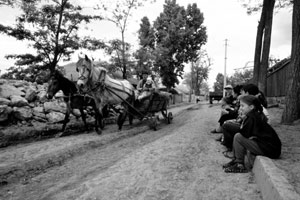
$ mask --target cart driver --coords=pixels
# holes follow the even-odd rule
[[[141,93],[143,89],[143,87],[147,80],[148,76],[148,72],[147,71],[143,71],[142,74],[142,79],[138,82],[137,87],[138,92]]]
[[[154,90],[155,89],[154,82],[151,78],[152,77],[148,77],[146,80],[145,85],[144,83],[142,91],[138,97],[139,102],[140,101],[145,98],[150,96]]]
[[[151,95],[155,88],[155,84],[151,77],[148,77],[148,73],[147,72],[143,72],[142,77],[143,75],[142,81],[141,79],[137,86],[137,94],[136,96],[139,101],[140,101],[145,98]]]

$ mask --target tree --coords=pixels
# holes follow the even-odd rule
[[[17,2],[16,0],[0,0],[0,6],[3,6],[1,5],[6,6],[13,6],[18,3]]]
[[[299,103],[300,99],[300,86],[299,88],[300,82],[300,1],[298,0],[293,1],[292,27],[292,40],[291,57],[291,61],[287,79],[288,81],[286,92],[286,102],[284,111],[282,117],[282,123],[290,124],[291,123],[295,120],[300,118],[300,107]]]
[[[131,16],[133,9],[135,9],[138,7],[143,5],[142,2],[147,0],[117,0],[112,2],[110,0],[110,4],[109,6],[104,4],[100,5],[98,5],[98,9],[103,8],[110,16],[106,16],[106,20],[113,22],[120,31],[121,33],[121,55],[122,63],[123,79],[127,79],[126,71],[127,73],[126,58],[126,50],[125,33],[128,23],[129,17]]]
[[[216,82],[215,82],[213,87],[215,92],[221,93],[223,92],[224,76],[222,73],[218,73],[216,78]]]
[[[36,50],[36,55],[27,53],[19,55],[7,55],[6,58],[13,58],[17,60],[15,64],[18,66],[30,66],[32,69],[47,70],[53,71],[60,60],[69,60],[71,55],[76,49],[83,48],[95,49],[104,47],[104,44],[100,41],[93,38],[87,37],[81,39],[78,35],[77,32],[80,26],[84,23],[88,23],[92,20],[102,19],[100,16],[81,15],[82,9],[79,5],[75,5],[67,0],[55,0],[43,2],[36,0],[23,0],[20,5],[20,8],[23,13],[17,17],[15,26],[5,26],[0,23],[0,32],[10,36],[14,37],[18,40],[27,41],[31,47]],[[30,71],[34,73],[35,70]]]
[[[110,59],[112,67],[113,65],[115,69],[113,70],[120,70],[122,73],[123,74],[127,72],[124,72],[123,64],[125,61],[126,66],[131,66],[132,64],[132,62],[130,60],[131,55],[128,53],[130,48],[130,44],[129,43],[125,43],[125,58],[122,56],[124,56],[122,52],[123,52],[123,46],[122,41],[121,41],[117,39],[112,39],[114,40],[110,40],[109,43],[106,48],[106,53],[110,55],[111,55],[111,59]]]
[[[288,0],[278,0],[275,4],[275,0],[263,0],[263,5],[259,0],[257,5],[252,6],[251,1],[247,1],[249,2],[242,5],[247,8],[247,13],[250,14],[257,11],[262,10],[260,19],[257,30],[256,41],[255,51],[254,58],[254,70],[252,83],[257,84],[261,91],[266,92],[267,76],[267,72],[269,65],[269,56],[271,41],[271,33],[272,29],[273,13],[275,7],[279,9],[290,5],[292,1]]]
[[[141,74],[143,72],[141,71],[146,71],[150,73],[150,71],[153,71],[154,55],[155,43],[155,39],[153,27],[151,25],[148,18],[147,17],[143,17],[141,21],[140,28],[138,32],[139,36],[139,48],[135,53],[135,57],[137,61],[136,69],[135,69],[137,74]]]
[[[256,43],[254,59],[254,70],[253,81],[256,85],[257,84],[261,91],[265,92],[266,94],[267,71],[268,67],[269,56],[271,41],[271,35],[273,16],[273,12],[274,8],[275,0],[264,0],[263,2],[263,6],[261,16],[257,30]]]
[[[188,5],[187,9],[178,5],[175,0],[166,0],[163,11],[157,19],[155,20],[154,25],[156,40],[156,46],[154,54],[156,58],[155,61],[155,71],[158,71],[162,79],[162,83],[166,86],[168,90],[173,87],[179,82],[178,77],[182,77],[184,69],[184,63],[196,61],[198,57],[198,52],[207,40],[206,29],[203,25],[204,17],[195,3],[192,5]]]
[[[250,81],[253,77],[253,70],[246,69],[244,70],[240,70],[235,71],[235,72],[232,76],[228,77],[228,83],[232,85],[239,85],[244,84]]]
[[[189,101],[191,101],[191,95],[192,93],[199,96],[201,92],[200,90],[204,81],[208,79],[208,76],[211,64],[211,60],[208,56],[206,50],[205,52],[204,50],[199,52],[199,57],[197,61],[195,62],[191,62],[191,72],[186,75],[185,78],[184,82],[190,85],[190,94]]]

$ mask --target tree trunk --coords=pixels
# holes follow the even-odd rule
[[[63,13],[65,8],[65,6],[68,1],[66,0],[61,0],[61,5],[59,15],[59,19],[58,23],[57,28],[55,39],[55,43],[54,56],[53,60],[50,66],[50,72],[53,72],[55,69],[58,62],[58,56],[60,52],[59,47],[59,35],[61,30],[61,26],[63,17]]]
[[[265,26],[264,37],[262,54],[260,68],[258,76],[258,84],[257,84],[261,92],[262,91],[265,95],[267,91],[267,73],[269,62],[269,57],[271,42],[272,25],[273,17],[273,12],[274,8],[275,0],[268,0],[266,4],[265,3],[266,8],[265,19]]]
[[[286,98],[286,104],[282,117],[282,123],[289,124],[293,122],[295,120],[300,118],[300,107],[299,103],[300,99],[300,0],[294,0],[293,3],[294,3],[293,7],[292,30],[292,41],[291,60],[287,78],[288,82],[287,81]]]
[[[124,31],[122,31],[122,59],[123,73],[123,79],[127,79],[126,73],[126,69],[125,56],[125,42],[124,35]]]
[[[264,0],[263,5],[261,16],[257,29],[256,42],[254,60],[253,78],[252,83],[253,83],[257,85],[258,83],[259,75],[261,60],[262,43],[264,31],[265,25],[266,7],[266,0]]]

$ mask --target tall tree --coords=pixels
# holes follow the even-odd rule
[[[211,64],[211,58],[210,58],[205,50],[201,50],[203,51],[199,51],[199,57],[197,61],[195,62],[191,62],[191,85],[190,100],[191,102],[191,94],[193,93],[196,95],[200,95],[200,89],[203,82],[204,81],[208,79],[208,76]]]
[[[129,18],[131,17],[133,10],[143,5],[143,2],[147,0],[117,0],[115,1],[109,1],[109,4],[101,3],[101,5],[98,5],[98,8],[103,8],[106,12],[108,14],[105,18],[109,21],[113,22],[120,31],[121,33],[121,54],[123,73],[123,79],[127,79],[126,71],[127,73],[126,58],[126,51],[125,32],[128,25]]]
[[[117,39],[112,39],[114,40],[110,40],[109,43],[106,48],[106,53],[110,55],[111,57],[110,62],[111,60],[111,65],[115,67],[110,67],[112,68],[116,68],[113,70],[118,70],[122,72],[122,78],[124,73],[123,63],[125,62],[126,66],[130,66],[132,65],[132,61],[130,61],[130,59],[131,55],[129,53],[130,45],[129,43],[125,43],[125,55],[122,54],[123,50],[123,46],[122,41]],[[125,58],[122,57],[125,56]],[[128,72],[128,69],[127,70]]]
[[[8,55],[7,58],[13,58],[17,60],[15,64],[19,66],[30,66],[42,70],[50,69],[50,71],[53,71],[60,60],[69,60],[72,53],[80,47],[95,48],[102,47],[104,46],[101,41],[88,37],[81,39],[77,33],[79,26],[83,23],[88,23],[92,20],[97,19],[101,19],[101,17],[81,14],[82,9],[79,5],[75,5],[67,0],[54,0],[50,1],[28,0],[22,0],[20,7],[22,14],[16,18],[16,26],[5,26],[0,23],[0,32],[16,38],[18,40],[24,40],[28,42],[30,46],[36,50],[36,54],[31,54],[27,53],[19,55]]]
[[[213,87],[215,92],[223,93],[221,92],[223,92],[224,82],[224,75],[222,73],[218,73],[216,77],[216,82],[214,82],[214,86]]]
[[[182,77],[184,69],[184,63],[191,61],[196,61],[198,57],[198,52],[205,43],[207,38],[206,29],[203,25],[204,18],[196,4],[188,5],[187,9],[177,4],[175,0],[166,0],[164,6],[164,10],[154,22],[154,26],[156,38],[156,47],[155,54],[156,58],[155,63],[155,70],[159,72],[162,79],[162,83],[169,89],[175,86],[176,83],[179,83],[178,76]]]
[[[262,92],[266,93],[267,73],[269,57],[270,48],[271,44],[271,33],[272,29],[273,13],[274,8],[275,0],[264,0],[260,19],[257,30],[256,43],[254,59],[254,69],[253,82],[258,85],[258,86]]]
[[[148,18],[147,17],[143,17],[141,21],[140,28],[138,32],[139,36],[139,48],[135,53],[135,57],[137,61],[136,70],[137,75],[142,73],[142,71],[146,71],[148,72],[153,71],[154,56],[153,52],[155,48],[155,37],[153,28],[150,23]]]
[[[292,27],[292,40],[291,57],[291,61],[288,73],[288,77],[287,78],[288,82],[286,92],[287,90],[286,97],[286,102],[284,111],[282,117],[282,122],[287,124],[291,123],[295,120],[300,118],[300,103],[299,105],[300,97],[300,0],[294,0],[293,2]]]

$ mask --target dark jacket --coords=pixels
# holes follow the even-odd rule
[[[241,126],[241,131],[240,131],[243,136],[247,138],[253,138],[258,144],[264,155],[270,158],[277,158],[280,156],[281,152],[281,147],[282,145],[280,140],[276,132],[266,121],[262,119],[262,114],[256,111],[250,111],[247,115]]]

